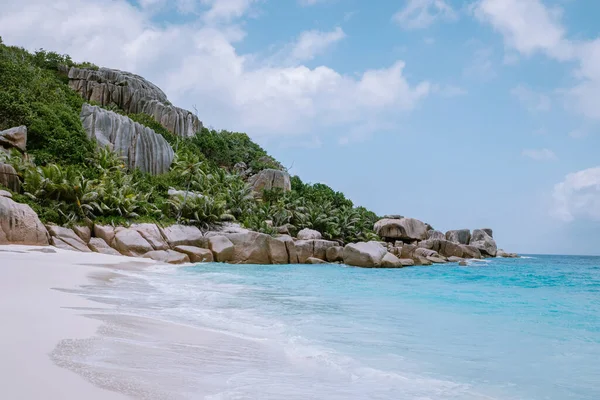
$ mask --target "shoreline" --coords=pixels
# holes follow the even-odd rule
[[[157,265],[152,260],[106,255],[95,253],[80,253],[48,247],[13,245],[0,245],[0,311],[3,318],[3,327],[0,331],[0,373],[3,378],[3,392],[6,398],[19,399],[50,398],[56,399],[123,400],[130,398],[125,395],[99,388],[75,373],[60,367],[53,362],[50,355],[62,339],[82,339],[94,337],[103,322],[85,317],[90,308],[108,309],[106,305],[97,303],[68,292],[90,283],[94,279],[109,279],[119,272],[114,269],[138,268],[142,265]]]

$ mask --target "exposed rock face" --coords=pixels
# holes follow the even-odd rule
[[[9,192],[4,190],[0,190],[0,197],[3,197],[12,198],[12,194]]]
[[[68,74],[70,87],[76,91],[86,100],[96,102],[104,106],[115,104],[129,113],[144,113],[152,117],[170,132],[178,136],[187,137],[193,136],[202,129],[202,124],[196,116],[189,111],[169,105],[167,97],[162,90],[155,85],[141,77],[131,73],[107,68],[101,68],[97,71],[72,67]]]
[[[223,236],[213,236],[208,239],[208,246],[214,255],[215,261],[220,262],[227,262],[231,260],[234,254],[234,245],[227,237]]]
[[[121,254],[116,250],[108,245],[102,238],[96,237],[92,237],[88,245],[91,250],[98,253],[112,255],[121,256]]]
[[[148,258],[162,263],[175,264],[181,264],[190,262],[190,259],[187,254],[182,253],[172,250],[155,250],[147,253],[143,255],[144,258]]]
[[[486,233],[491,237],[493,238],[493,230],[490,228],[483,228],[482,230]]]
[[[103,239],[105,243],[112,247],[114,242],[115,234],[115,230],[113,226],[107,225],[101,225],[95,224],[93,229],[94,233],[94,236]]]
[[[0,186],[4,186],[15,192],[19,192],[20,190],[21,184],[16,171],[10,164],[0,163]]]
[[[307,228],[298,232],[297,237],[300,240],[302,240],[321,239],[322,237],[321,233],[315,230],[312,230]]]
[[[177,246],[175,249],[177,252],[185,254],[189,257],[190,262],[214,262],[214,257],[212,251],[208,249],[205,249],[192,246]]]
[[[48,231],[51,236],[52,244],[59,248],[67,250],[71,250],[83,252],[91,252],[91,251],[87,244],[71,229],[53,225],[48,225],[47,228]]]
[[[386,268],[399,268],[403,267],[402,261],[397,257],[391,253],[388,252],[383,258],[381,263],[381,267]]]
[[[342,262],[343,260],[343,247],[339,246],[335,246],[328,248],[326,252],[326,257],[327,261],[332,262]]]
[[[427,233],[427,239],[430,240],[428,239],[446,240],[446,238],[445,234],[439,231],[435,230],[429,230]]]
[[[278,236],[276,239],[284,243],[285,243],[286,249],[288,255],[288,259],[290,264],[298,264],[299,261],[296,247],[295,243],[291,236],[287,235],[281,235],[283,236]]]
[[[461,249],[463,250],[463,258],[477,259],[481,259],[482,257],[481,253],[479,249],[473,246],[467,245],[461,245]]]
[[[291,183],[290,176],[287,172],[273,169],[265,169],[250,178],[248,182],[252,187],[252,189],[257,196],[261,196],[264,189],[265,190],[280,189],[285,192],[291,191]]]
[[[307,263],[308,258],[317,258],[323,260],[327,260],[327,253],[328,249],[334,247],[338,247],[338,243],[331,241],[316,239],[310,240],[298,240],[294,242],[299,263],[303,264]]]
[[[446,240],[456,243],[466,245],[468,245],[471,239],[471,233],[469,229],[463,229],[459,230],[451,230],[446,232]]]
[[[15,148],[24,153],[26,151],[27,135],[27,128],[24,126],[20,126],[1,131],[0,132],[0,146],[8,149]]]
[[[425,240],[427,237],[428,228],[426,224],[414,218],[403,218],[401,219],[384,219],[380,220],[376,223],[374,228],[376,233],[381,237],[387,240],[394,240],[396,239],[406,241],[412,241]]]
[[[134,257],[138,257],[155,250],[152,247],[149,242],[145,240],[139,232],[133,229],[123,228],[117,228],[115,231],[114,247],[123,255]]]
[[[498,257],[507,258],[517,258],[519,257],[518,254],[514,253],[508,253],[502,249],[498,249],[497,252],[496,256]]]
[[[36,213],[28,205],[17,203],[10,198],[2,196],[0,198],[0,244],[14,244],[47,246],[49,243],[49,236],[46,229],[39,219]]]
[[[74,233],[81,238],[82,241],[87,244],[90,242],[91,236],[91,230],[89,227],[85,226],[77,226],[73,228]]]
[[[165,250],[169,249],[169,245],[163,237],[158,227],[155,224],[146,223],[142,224],[135,224],[130,227],[135,230],[152,246],[154,250]]]
[[[139,169],[143,172],[150,173],[155,175],[164,173],[168,171],[174,158],[173,150],[166,140],[159,134],[155,133],[153,130],[138,123],[125,116],[84,103],[81,114],[81,120],[88,137],[96,142],[98,147],[107,147],[124,158],[130,170]]]
[[[343,254],[345,264],[353,266],[370,268],[375,267],[380,267],[383,259],[387,253],[386,249],[378,242],[358,242],[360,243],[349,244],[345,246]]]
[[[256,232],[249,232],[247,233],[240,233],[230,234],[226,237],[234,244],[234,253],[230,262],[234,263],[251,264],[271,264],[271,249],[270,242],[278,240],[268,235]],[[285,250],[285,243],[278,241],[283,247]]]
[[[470,245],[475,247],[479,249],[483,254],[488,256],[495,257],[497,252],[497,246],[495,241],[485,230],[479,229],[474,230],[471,238]]]
[[[415,265],[415,261],[412,259],[408,259],[402,258],[401,257],[400,262],[404,267],[409,266],[413,266]]]
[[[306,264],[326,264],[327,262],[317,258],[313,257],[309,257],[306,262]]]
[[[204,238],[201,231],[195,226],[173,225],[172,226],[160,229],[163,236],[172,249],[180,245],[186,245],[204,248],[206,247],[206,238]]]

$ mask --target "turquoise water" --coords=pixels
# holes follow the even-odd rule
[[[452,265],[385,270],[358,269],[334,265],[258,266],[206,264],[176,269],[166,268],[131,273],[116,279],[112,284],[88,289],[88,296],[117,306],[117,314],[179,324],[194,332],[182,339],[173,334],[174,330],[147,330],[129,325],[107,332],[94,354],[80,359],[91,365],[117,365],[125,354],[147,354],[133,362],[119,365],[120,374],[143,383],[152,381],[156,390],[163,390],[173,398],[192,399],[422,399],[600,399],[600,257],[533,256],[528,258],[473,263],[467,267]]]

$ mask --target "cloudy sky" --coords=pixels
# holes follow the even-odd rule
[[[500,246],[510,251],[563,254],[600,254],[600,29],[597,24],[600,2],[586,0],[227,0],[3,0],[0,4],[0,33],[5,43],[32,49],[43,48],[69,54],[76,60],[139,73],[159,85],[176,105],[197,111],[206,126],[246,132],[305,181],[326,183],[379,214],[392,213],[415,217],[431,223],[437,229],[492,227]]]

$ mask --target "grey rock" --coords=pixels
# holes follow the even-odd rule
[[[88,69],[73,68],[68,71],[69,86],[76,91],[86,100],[95,102],[103,106],[114,104],[129,113],[144,113],[152,117],[170,132],[180,137],[191,137],[202,130],[202,124],[197,117],[189,111],[170,105],[166,95],[157,86],[137,75],[127,72],[105,68],[101,68],[97,71]]]
[[[298,256],[295,243],[292,237],[288,235],[282,235],[275,238],[278,240],[284,243],[285,243],[286,248],[288,256],[288,262],[291,264],[297,264],[299,263]]]
[[[432,256],[426,257],[428,260],[435,264],[445,264],[447,261],[441,258]]]
[[[27,137],[27,130],[26,126],[21,126],[17,127],[14,127],[0,132],[0,146],[10,149],[11,148],[15,148],[24,153],[26,151]]]
[[[386,249],[380,244],[376,242],[361,242],[357,243],[349,244],[344,247],[343,257],[345,264],[353,266],[370,268],[375,267],[380,267],[383,259],[387,253]]]
[[[137,231],[133,229],[118,227],[120,228],[115,229],[115,235],[114,246],[121,254],[132,257],[137,257],[142,256],[154,250],[151,244]]]
[[[75,226],[73,229],[74,233],[85,243],[87,244],[90,242],[91,236],[91,229],[87,226]]]
[[[313,257],[318,258],[322,260],[327,260],[327,250],[330,248],[339,246],[338,242],[316,239],[311,242],[313,242]]]
[[[386,268],[400,268],[404,266],[399,258],[392,254],[388,252],[383,258],[381,263],[381,267]]]
[[[212,252],[214,256],[215,261],[224,263],[230,261],[234,255],[234,245],[227,237],[223,236],[213,236],[208,239],[208,247]]]
[[[81,114],[81,120],[88,137],[95,142],[99,148],[107,147],[123,158],[126,164],[130,170],[138,169],[143,172],[156,175],[164,173],[169,170],[174,158],[174,151],[166,140],[159,134],[125,116],[84,103]]]
[[[442,240],[446,240],[446,238],[445,234],[439,231],[435,230],[429,230],[427,233],[427,239],[433,239]]]
[[[148,258],[163,263],[174,264],[178,264],[189,263],[190,259],[187,254],[182,253],[172,250],[153,250],[143,255],[143,258]]]
[[[273,169],[265,169],[250,178],[248,182],[252,187],[252,189],[256,196],[261,197],[264,190],[269,190],[280,189],[284,192],[288,192],[291,191],[291,183],[290,176],[287,172]]]
[[[328,248],[326,252],[326,257],[327,261],[332,262],[342,262],[343,260],[343,247],[339,246],[333,246],[329,248]]]
[[[115,234],[115,230],[113,226],[107,225],[101,225],[95,224],[93,229],[94,233],[94,236],[103,239],[108,245],[112,247],[114,243]]]
[[[412,259],[410,259],[400,258],[400,262],[402,266],[406,267],[407,266],[413,266],[415,265],[415,261]]]
[[[98,253],[112,255],[121,256],[121,254],[116,250],[108,245],[102,238],[96,237],[92,237],[90,240],[88,245],[91,250]]]
[[[306,261],[306,264],[327,264],[327,262],[317,258],[313,257],[309,257]]]
[[[482,230],[486,233],[491,237],[493,238],[493,230],[490,228],[483,228]]]
[[[481,259],[482,257],[481,253],[479,249],[473,246],[467,245],[461,245],[461,249],[463,250],[463,258],[474,259]]]
[[[457,264],[460,266],[468,266],[468,263],[465,261],[461,261]]]
[[[495,241],[485,230],[477,229],[473,231],[470,243],[470,245],[475,247],[479,249],[483,254],[488,256],[495,257],[497,252],[497,246]]]
[[[374,227],[375,232],[381,237],[390,240],[397,239],[407,241],[425,240],[427,237],[427,225],[421,221],[413,218],[404,218],[400,219],[382,219],[377,222]]]
[[[312,257],[317,258],[323,260],[327,260],[327,253],[328,249],[339,246],[337,242],[330,241],[318,239],[312,239],[310,240],[295,240],[295,246],[297,255],[299,263],[304,264],[308,258]]]
[[[18,203],[7,197],[0,197],[0,244],[11,244],[34,245],[47,246],[49,243],[49,235],[46,229],[30,206]]]
[[[152,246],[154,250],[165,250],[169,249],[169,245],[162,235],[161,231],[156,224],[146,223],[141,224],[135,224],[131,225],[131,229],[135,230]]]
[[[322,237],[321,233],[315,230],[314,230],[306,228],[298,232],[297,237],[300,240],[302,240],[321,239]]]
[[[75,233],[73,229],[71,229],[54,225],[45,226],[51,237],[52,243],[55,247],[82,252],[91,252],[91,251],[87,244]]]
[[[190,262],[196,263],[201,262],[213,262],[214,260],[213,252],[209,249],[205,249],[192,246],[178,246],[174,248],[177,252],[185,254],[189,257]]]
[[[497,252],[496,256],[498,257],[507,258],[517,258],[519,257],[518,254],[514,253],[509,253],[505,251],[502,249],[498,249]]]
[[[440,240],[440,249],[437,251],[442,255],[448,257],[456,257],[461,258],[465,255],[463,249],[461,245],[450,241],[444,240]]]
[[[172,249],[177,246],[184,245],[206,248],[207,246],[207,238],[203,237],[202,232],[195,226],[173,225],[165,228],[159,228],[164,238]]]
[[[469,229],[461,229],[459,230],[451,230],[446,232],[446,240],[456,243],[464,245],[468,245],[470,241],[471,237],[471,233]]]
[[[459,262],[464,261],[464,259],[460,257],[453,256],[449,256],[451,257],[448,257],[448,262],[454,263],[458,263]]]
[[[424,248],[418,248],[414,250],[413,254],[413,258],[418,257],[422,257],[426,258],[430,257],[441,258],[439,254],[436,251]]]
[[[234,253],[231,262],[242,264],[262,264],[285,263],[283,259],[283,253],[287,258],[287,251],[285,243],[274,238],[268,235],[256,232],[249,232],[245,233],[236,233],[227,235],[228,239],[234,244]]]
[[[0,197],[12,198],[12,194],[9,192],[4,190],[0,190]]]
[[[19,178],[15,169],[10,164],[0,163],[0,187],[3,186],[15,192],[20,192],[21,184]]]

